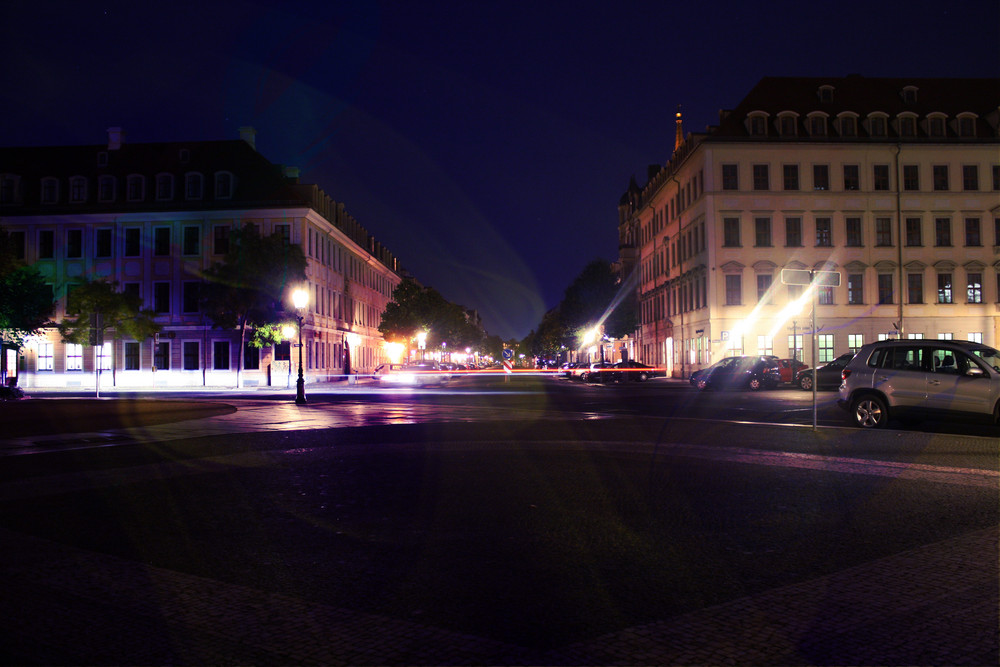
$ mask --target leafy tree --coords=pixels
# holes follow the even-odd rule
[[[239,329],[240,337],[237,367],[237,387],[242,386],[243,353],[248,329],[261,331],[262,335],[254,339],[263,346],[265,340],[271,340],[267,325],[277,325],[289,317],[284,305],[290,287],[304,281],[307,261],[300,246],[286,243],[282,234],[276,233],[262,238],[254,225],[230,232],[230,248],[223,260],[206,270],[202,294],[202,305],[205,313],[215,327],[225,329]]]
[[[392,300],[387,304],[378,329],[387,341],[408,343],[421,331],[427,332],[427,349],[438,349],[444,342],[449,349],[481,348],[485,334],[479,321],[474,312],[447,301],[435,289],[421,286],[411,279],[404,279],[394,291]]]
[[[90,344],[90,338],[92,315],[100,314],[100,324],[98,328],[102,340],[108,330],[113,330],[116,338],[131,338],[137,341],[143,341],[159,331],[161,327],[152,320],[154,315],[151,310],[142,308],[141,298],[137,295],[119,292],[117,282],[99,279],[88,280],[72,289],[67,298],[67,312],[72,314],[65,317],[57,326],[63,341],[79,344]]]
[[[564,323],[571,333],[577,334],[602,322],[606,334],[615,338],[634,333],[636,319],[634,287],[630,281],[620,285],[616,274],[609,263],[603,260],[594,260],[587,265],[581,273],[567,289],[563,300],[559,308]]]
[[[54,311],[54,305],[51,288],[46,284],[43,276],[36,268],[27,266],[17,258],[10,234],[0,227],[0,374],[6,375],[7,356],[3,350],[10,349],[20,350],[28,336],[37,334],[48,322]]]

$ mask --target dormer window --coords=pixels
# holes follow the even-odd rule
[[[838,130],[841,137],[856,137],[858,133],[857,130],[857,119],[855,115],[843,114],[838,119]]]
[[[778,124],[779,126],[779,134],[783,137],[793,137],[797,136],[797,119],[795,113],[785,113],[779,116]]]
[[[809,115],[808,122],[809,134],[813,137],[825,137],[827,134],[827,118],[825,114],[821,113],[814,113]]]
[[[818,93],[818,97],[821,102],[826,103],[831,103],[833,100],[834,87],[829,85],[819,86]]]
[[[958,117],[958,133],[960,137],[975,137],[975,117],[971,115],[966,114]]]
[[[200,200],[203,196],[203,178],[202,174],[196,172],[192,172],[185,175],[185,198],[189,200]]]
[[[882,138],[886,137],[888,133],[887,129],[888,123],[887,115],[880,113],[869,115],[867,122],[867,128],[869,136],[878,138]]]
[[[217,172],[215,175],[215,199],[231,199],[233,194],[233,175],[229,172]]]
[[[100,167],[104,167],[108,166],[108,154],[105,150],[97,153],[97,165]]]
[[[946,131],[945,132],[946,124],[945,117],[942,115],[935,115],[927,118],[927,132],[930,137],[939,138],[945,137]]]
[[[749,115],[748,122],[748,130],[751,136],[759,137],[760,136],[767,136],[767,118],[766,114],[759,112]]]
[[[75,203],[81,203],[86,201],[87,189],[87,179],[82,176],[75,176],[70,178],[70,202]]]
[[[180,149],[179,154],[179,161],[183,164],[187,164],[190,160],[190,149]]]
[[[116,180],[114,176],[108,175],[103,175],[99,177],[98,186],[98,200],[101,202],[110,202],[114,201],[116,193]]]
[[[917,102],[917,94],[918,88],[915,86],[905,86],[901,92],[901,96],[903,101],[908,104],[912,104]]]
[[[131,202],[143,200],[145,195],[144,191],[145,187],[145,180],[142,175],[132,174],[127,177],[127,200]]]
[[[59,193],[59,180],[53,177],[47,177],[42,179],[41,184],[41,202],[44,204],[53,204],[58,203]]]
[[[158,174],[156,178],[156,200],[161,201],[169,200],[173,199],[173,176],[170,174]]]
[[[900,137],[909,138],[913,138],[917,136],[916,127],[917,127],[915,115],[910,114],[905,115],[900,115],[897,119],[897,132]]]

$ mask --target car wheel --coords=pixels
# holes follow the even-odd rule
[[[648,379],[648,375],[644,372],[640,372],[638,375],[638,380],[639,382],[643,382],[647,380]]]
[[[851,412],[855,425],[864,428],[884,428],[888,420],[888,411],[886,405],[882,399],[874,395],[865,395],[853,400],[851,408]]]
[[[709,388],[708,382],[703,379],[698,379],[696,383],[696,387],[700,390],[704,391]]]
[[[799,385],[802,390],[808,391],[812,389],[813,382],[813,378],[808,375],[803,375],[799,381]]]
[[[749,380],[748,386],[751,391],[759,391],[763,387],[763,383],[761,379],[757,378],[753,378]]]

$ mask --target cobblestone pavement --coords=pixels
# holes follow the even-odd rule
[[[900,664],[997,665],[1000,591],[998,584],[998,530],[995,526],[860,565],[830,575],[543,652],[400,619],[372,615],[159,568],[0,529],[0,575],[5,583],[0,602],[0,654],[7,663],[78,664],[663,664],[675,665]],[[154,427],[126,434],[130,438],[166,438],[282,427],[286,423],[272,402],[247,401],[236,414]],[[829,457],[808,457],[725,448],[728,460],[749,460],[762,465],[835,466],[838,471],[900,476],[900,466],[888,463],[852,470],[859,462]],[[907,466],[903,474],[946,483],[996,487],[996,472]],[[49,493],[55,488],[21,481],[0,485],[0,497],[9,501]],[[46,442],[7,442],[2,445],[18,451],[75,442],[67,437]],[[372,423],[360,407],[353,418],[349,409],[335,416],[338,424]],[[117,471],[75,482],[92,488],[113,482]],[[676,456],[719,456],[696,447],[677,444]],[[331,413],[318,411],[308,428],[330,427]],[[73,487],[73,475],[48,481],[63,490]],[[397,417],[383,405],[379,409],[389,424]]]

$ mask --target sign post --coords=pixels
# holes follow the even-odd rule
[[[505,373],[505,383],[508,382],[512,373],[512,367],[513,349],[505,348],[502,353],[503,359],[503,366]]]
[[[791,269],[781,269],[781,283],[793,285],[810,285],[813,289],[811,324],[812,332],[812,359],[813,377],[812,388],[813,420],[812,424],[814,431],[817,427],[817,339],[816,312],[818,305],[818,292],[816,288],[821,286],[838,287],[841,283],[841,273],[834,271],[826,271]]]

